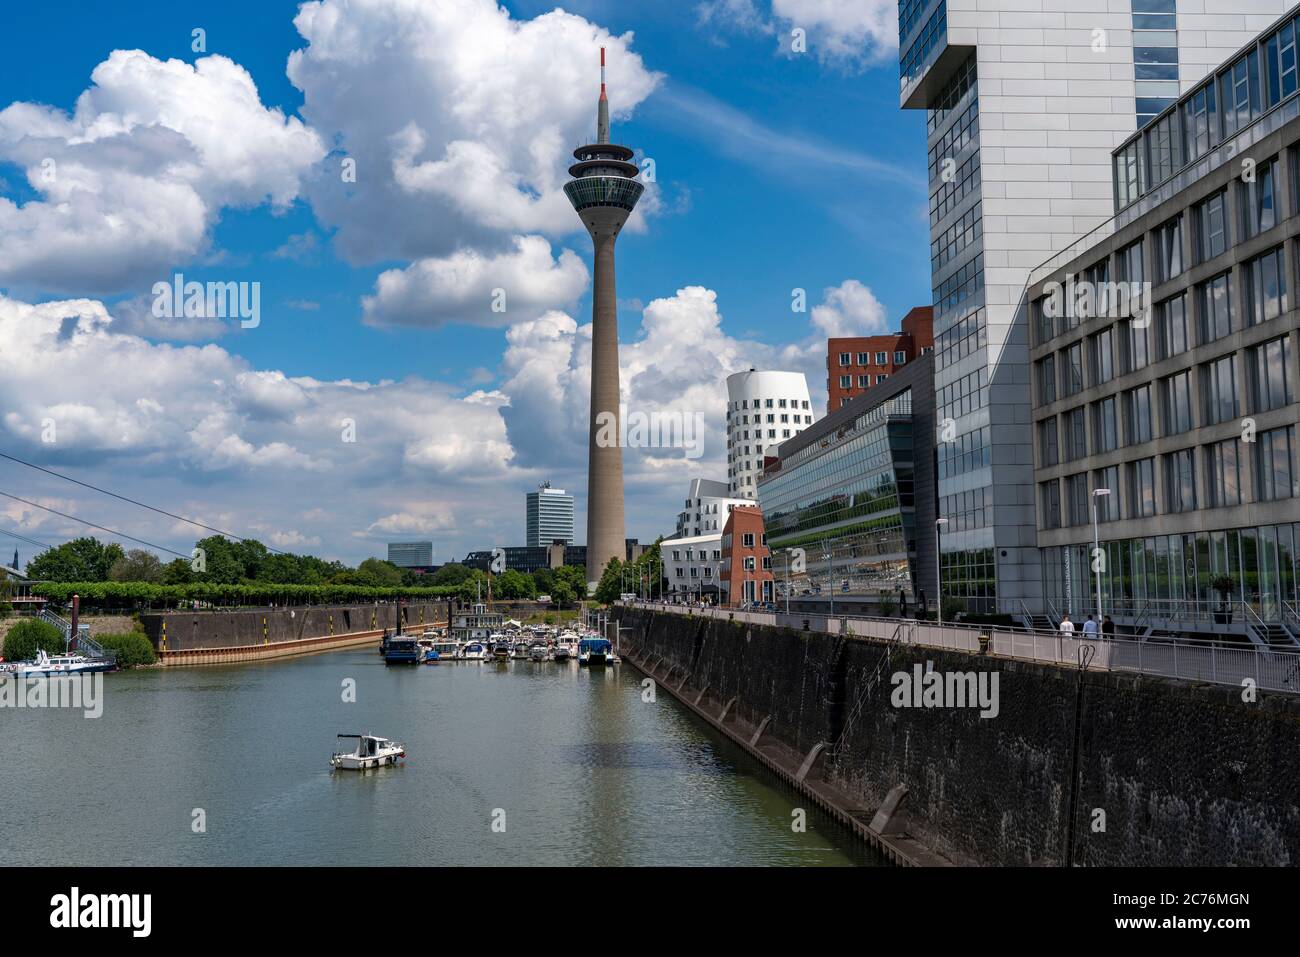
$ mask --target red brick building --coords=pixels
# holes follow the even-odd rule
[[[899,333],[864,337],[828,338],[827,370],[828,414],[885,379],[897,369],[925,352],[933,350],[932,306],[920,306],[912,308],[903,319]]]
[[[767,546],[762,513],[758,507],[734,506],[723,529],[721,541],[722,560],[719,569],[719,583],[721,590],[721,602],[725,605],[737,606],[747,601],[774,601],[774,590],[770,551]]]

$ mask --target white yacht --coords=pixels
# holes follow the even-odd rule
[[[483,642],[475,641],[470,641],[462,647],[460,655],[460,660],[475,661],[483,661],[487,660],[489,656],[487,647]]]
[[[406,757],[404,746],[386,738],[364,734],[339,734],[338,739],[356,740],[356,746],[352,752],[336,752],[331,756],[330,763],[331,767],[342,769],[361,770],[381,767],[387,765],[395,765]]]

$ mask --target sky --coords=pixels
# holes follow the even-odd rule
[[[622,388],[628,410],[678,414],[705,423],[702,447],[626,449],[627,536],[647,541],[671,532],[691,477],[725,479],[725,376],[750,367],[804,371],[819,415],[825,410],[825,337],[893,331],[909,307],[929,302],[924,113],[897,109],[897,6],[877,0],[688,0],[643,4],[582,0],[559,7],[530,0],[347,0],[112,4],[52,1],[8,10],[0,58],[0,451],[204,524],[285,549],[355,563],[402,539],[432,539],[437,563],[524,540],[524,493],[546,480],[576,494],[577,540],[584,540],[592,244],[562,192],[573,148],[594,135],[600,47],[606,45],[614,140],[634,149],[648,188],[617,246]],[[37,504],[185,555],[203,530],[0,458],[0,493],[0,513],[0,556],[27,561],[38,548],[11,533],[51,546],[85,533],[122,541]],[[235,318],[167,313],[180,283],[241,284],[246,310]]]

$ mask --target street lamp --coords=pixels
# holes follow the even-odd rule
[[[1110,488],[1097,488],[1092,491],[1092,513],[1094,528],[1094,541],[1093,562],[1096,579],[1097,607],[1097,627],[1099,635],[1101,631],[1102,609],[1102,588],[1101,565],[1098,559],[1099,550],[1098,499],[1110,495]]]
[[[823,558],[827,560],[828,564],[828,581],[830,601],[830,617],[834,618],[834,602],[835,586],[834,577],[833,546],[823,546]]]
[[[942,527],[948,523],[948,518],[938,518],[935,523],[936,559],[936,600],[937,622],[942,624],[942,584],[941,551],[940,544]]]

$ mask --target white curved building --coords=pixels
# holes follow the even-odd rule
[[[735,373],[727,378],[728,398],[727,429],[728,457],[728,486],[733,497],[756,500],[758,479],[761,474],[764,455],[775,455],[775,447],[813,423],[813,415],[806,378],[803,373],[751,370]]]

